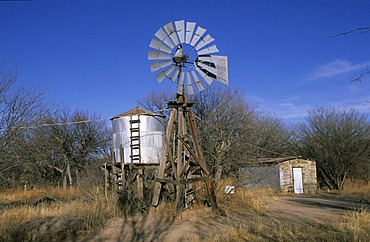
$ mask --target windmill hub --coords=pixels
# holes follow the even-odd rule
[[[176,50],[174,55],[173,58],[172,58],[176,65],[179,65],[185,63],[187,60],[187,56],[183,54],[183,50],[182,45],[179,45]]]

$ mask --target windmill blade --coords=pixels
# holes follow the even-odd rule
[[[193,95],[194,93],[194,89],[193,89],[191,76],[189,72],[187,72],[186,75],[187,91],[187,92],[189,95]]]
[[[200,80],[197,75],[194,71],[192,71],[190,72],[192,76],[195,81],[195,83],[199,91],[200,92],[204,90],[204,88]]]
[[[171,54],[166,53],[158,51],[150,50],[148,54],[148,60],[170,60],[172,58]]]
[[[172,72],[173,72],[175,68],[174,66],[171,66],[163,70],[159,73],[156,76],[157,81],[160,83],[167,77],[168,79],[171,73]]]
[[[168,66],[172,64],[172,61],[170,60],[168,61],[158,62],[154,62],[150,63],[150,66],[151,72],[154,72],[160,69],[163,69]]]
[[[185,73],[181,72],[180,71],[178,80],[177,85],[177,90],[176,92],[181,95],[182,93],[183,95],[184,83],[184,74]]]
[[[158,40],[157,38],[153,38],[152,41],[151,41],[149,46],[154,49],[166,52],[166,53],[170,54],[172,53],[172,49],[167,46]]]
[[[197,52],[199,56],[200,55],[210,55],[208,54],[219,52],[219,51],[216,46],[217,45],[213,45],[209,47],[207,47]]]
[[[228,85],[228,58],[225,56],[217,56],[212,54],[219,52],[218,48],[214,44],[215,39],[210,34],[206,34],[207,30],[199,26],[194,22],[187,22],[184,20],[177,20],[179,21],[169,22],[155,32],[154,36],[149,45],[151,48],[148,53],[148,58],[150,61],[150,70],[156,74],[155,77],[160,84],[166,78],[177,83],[176,92],[182,96],[186,88],[186,93],[190,95],[195,94],[195,87],[200,92],[204,90],[205,81],[209,86],[215,80]],[[196,51],[197,56],[196,60],[188,60],[190,51]],[[183,53],[182,44],[189,44],[191,47],[188,53]]]
[[[175,45],[179,45],[179,40],[176,33],[174,26],[172,22],[170,22],[163,27],[167,34],[168,34]]]
[[[207,35],[205,38],[201,38],[201,42],[200,40],[197,45],[194,47],[197,51],[207,45],[214,41],[214,38],[212,37],[208,34]]]
[[[216,69],[216,73],[217,78],[216,80],[227,85],[228,85],[228,57],[226,56],[199,56],[198,58],[200,62],[205,64],[209,63],[213,63],[214,67]]]
[[[195,22],[187,22],[186,25],[185,41],[186,44],[190,44],[191,39],[193,35],[196,24]]]
[[[179,20],[181,21],[175,21],[176,31],[178,35],[180,43],[183,44],[185,41],[185,21],[183,20]]]
[[[172,81],[175,81],[178,76],[180,71],[179,72],[179,68],[175,68],[177,69],[172,73],[171,77],[168,78]]]
[[[205,80],[208,85],[212,85],[211,84],[213,81],[214,80],[205,73],[198,67],[195,67],[195,68],[201,77]]]
[[[163,42],[169,47],[170,47],[172,50],[175,46],[171,39],[170,38],[162,28],[159,28],[157,32],[155,34],[156,37]]]
[[[198,26],[195,32],[192,40],[190,44],[190,45],[194,47],[198,41],[203,35],[206,31],[207,30],[203,28],[199,26]]]
[[[212,55],[201,55],[203,56],[198,56],[199,61],[204,62],[213,62],[213,63],[217,61],[218,56]]]
[[[197,65],[205,74],[213,79],[217,79],[217,72],[216,68],[213,68],[212,66],[205,64],[201,62],[197,63]]]

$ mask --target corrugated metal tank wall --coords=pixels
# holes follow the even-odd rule
[[[121,162],[123,157],[124,164],[128,164],[131,163],[131,155],[132,150],[130,146],[131,144],[131,135],[130,128],[132,128],[131,120],[141,120],[138,124],[140,132],[140,139],[141,159],[132,163],[151,164],[159,164],[163,152],[165,131],[165,117],[160,115],[148,114],[142,114],[132,115],[128,114],[128,115],[117,116],[111,119],[112,120],[113,136],[113,150],[116,162]]]

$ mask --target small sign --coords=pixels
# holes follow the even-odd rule
[[[235,186],[225,186],[224,191],[225,194],[235,194]]]

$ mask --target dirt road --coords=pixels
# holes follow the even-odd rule
[[[322,195],[303,195],[281,196],[275,201],[269,201],[267,208],[276,218],[283,220],[290,220],[309,223],[322,223],[331,220],[335,220],[340,215],[346,212],[352,211],[356,211],[360,209],[365,209],[369,210],[370,204],[358,198],[346,196],[328,194]]]

